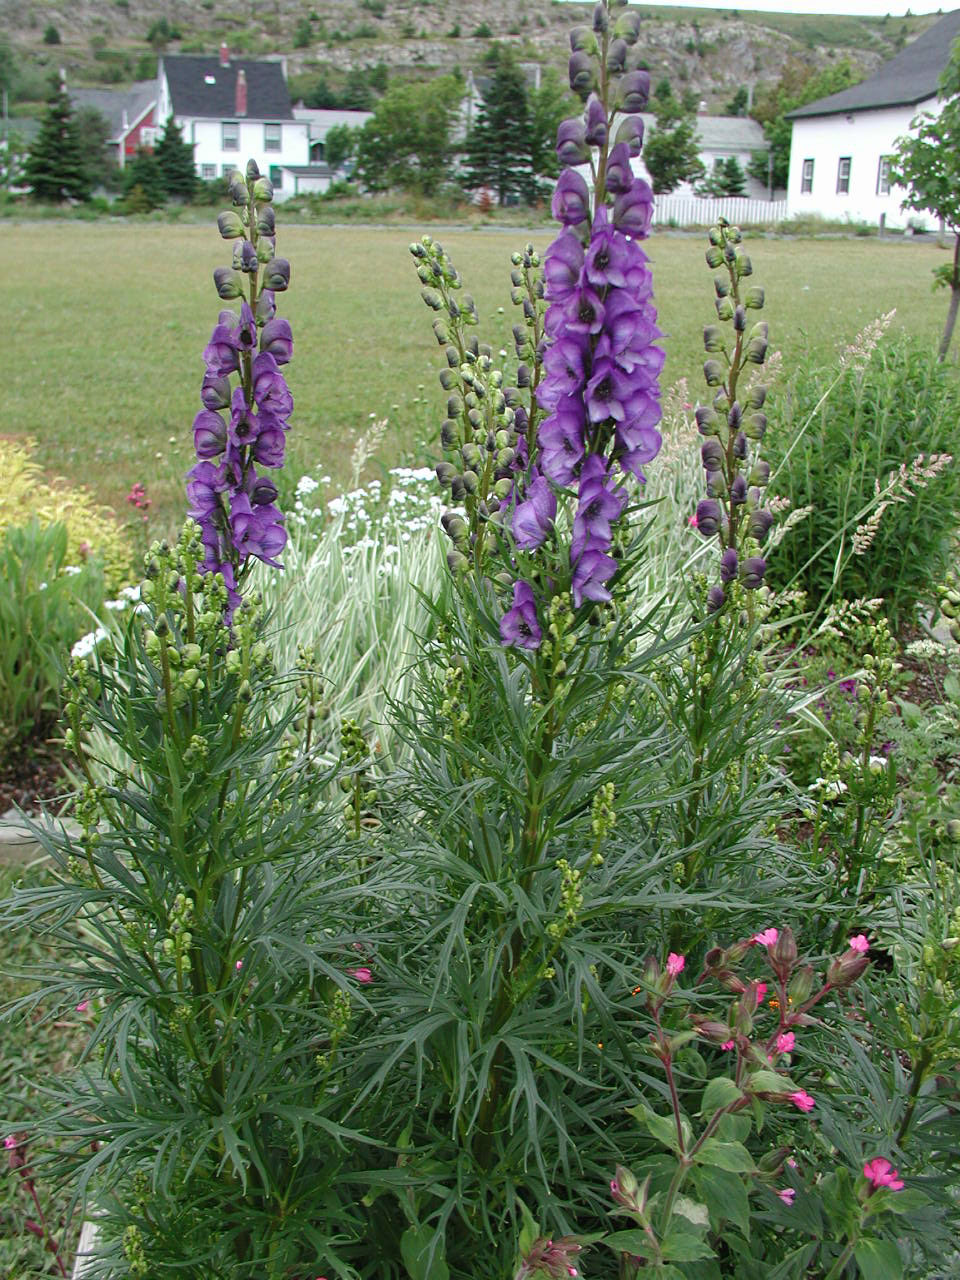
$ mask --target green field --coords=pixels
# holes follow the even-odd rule
[[[213,227],[34,223],[3,227],[9,294],[5,317],[5,434],[34,437],[39,462],[51,472],[91,486],[103,501],[123,511],[125,495],[136,481],[145,483],[160,521],[177,519],[182,508],[180,478],[191,462],[191,422],[198,407],[203,350],[220,305],[212,284],[213,267],[230,262],[230,252]],[[433,375],[441,361],[407,247],[411,229],[285,227],[280,210],[280,251],[292,261],[292,287],[280,304],[295,329],[295,358],[287,373],[296,403],[290,442],[293,470],[321,466],[343,480],[353,442],[372,416],[387,416],[392,424],[382,451],[383,464],[422,457],[443,416],[444,397]],[[897,308],[897,324],[933,342],[944,322],[945,298],[931,294],[931,269],[947,257],[931,238],[923,243],[869,239],[795,240],[757,237],[749,244],[757,282],[765,287],[772,350],[783,350],[786,369],[830,358],[873,317]],[[713,319],[712,286],[700,236],[665,234],[648,243],[668,357],[665,384],[687,375],[693,396],[701,390],[701,329]],[[516,230],[438,232],[481,307],[481,337],[511,348],[510,253],[525,237]],[[544,248],[550,233],[540,230],[532,238]]]

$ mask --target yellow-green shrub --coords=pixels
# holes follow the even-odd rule
[[[131,546],[112,509],[96,503],[91,494],[60,480],[48,482],[31,456],[34,442],[28,438],[18,440],[3,438],[0,442],[0,537],[10,527],[23,525],[34,517],[43,527],[62,522],[67,531],[67,563],[79,564],[90,554],[102,561],[106,589],[110,594],[131,579]]]

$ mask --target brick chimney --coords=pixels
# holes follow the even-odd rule
[[[223,67],[228,67],[230,60],[229,51],[227,43],[223,41],[220,46],[219,58],[220,66]]]
[[[237,73],[235,105],[235,114],[239,117],[244,117],[247,113],[247,85],[245,73],[243,69],[239,69]]]

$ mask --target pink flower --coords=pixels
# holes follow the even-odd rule
[[[723,1050],[728,1051],[734,1049],[735,1045],[735,1041],[731,1039],[725,1042],[721,1043],[720,1048]]]
[[[852,937],[848,940],[848,945],[851,950],[856,952],[865,954],[869,949],[869,942],[865,935],[859,934]]]
[[[688,517],[688,525],[695,529],[698,527],[698,519],[696,513]]]
[[[370,985],[373,981],[373,974],[370,968],[366,967],[360,967],[352,970],[347,970],[347,976],[353,977],[357,982],[363,985]]]
[[[789,1167],[793,1168],[797,1168],[798,1166],[796,1159],[792,1157],[787,1157],[786,1163]]]
[[[795,1034],[791,1031],[779,1033],[776,1042],[776,1048],[779,1053],[789,1053],[793,1051],[795,1044]]]
[[[17,1139],[14,1135],[7,1135],[4,1139],[4,1147],[8,1150],[16,1149],[19,1145]]]
[[[804,1112],[809,1112],[815,1107],[815,1101],[813,1097],[803,1090],[799,1090],[789,1095],[789,1100],[792,1101],[797,1108]]]
[[[676,953],[671,952],[668,956],[666,967],[667,972],[670,976],[675,977],[679,975],[683,970],[685,966],[685,957]]]
[[[241,959],[236,961],[235,969],[238,973],[243,967],[243,960]]]
[[[882,1157],[878,1157],[866,1163],[863,1168],[864,1177],[873,1184],[874,1189],[886,1187],[893,1191],[901,1190],[905,1184],[898,1176],[898,1170],[892,1167],[889,1161]]]
[[[89,1009],[90,1004],[89,1000],[84,1000],[76,1006],[76,1012],[83,1014],[86,1013]]]
[[[749,941],[753,944],[758,944],[770,947],[778,941],[779,933],[775,927],[770,927],[760,933],[755,934]]]
[[[796,1192],[794,1188],[784,1188],[776,1193],[779,1198],[788,1206],[792,1206],[795,1198]]]
[[[755,996],[758,1007],[762,1001],[768,989],[767,983],[762,982],[758,982],[755,987]]]

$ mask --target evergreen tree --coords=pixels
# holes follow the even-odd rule
[[[90,180],[81,140],[70,100],[62,84],[58,83],[50,98],[40,131],[31,149],[26,168],[26,180],[35,199],[59,202],[68,198],[86,202],[90,195]]]
[[[746,176],[738,160],[734,155],[724,160],[720,167],[720,181],[723,195],[734,197],[744,195],[746,188]]]
[[[101,185],[110,187],[117,168],[114,149],[108,147],[110,132],[109,124],[100,112],[91,107],[82,107],[76,112],[75,123],[89,183],[91,189]]]
[[[660,85],[655,96],[655,109],[656,126],[644,143],[643,157],[655,194],[667,194],[685,181],[694,182],[704,175],[704,167],[699,157],[699,147],[696,125],[696,100],[688,91],[679,102],[670,91],[668,82],[661,82],[666,84],[666,92],[660,93]]]
[[[493,76],[466,142],[465,185],[471,188],[490,187],[496,192],[499,205],[503,206],[512,195],[531,203],[536,199],[537,187],[531,146],[530,105],[525,78],[510,49],[496,45],[487,58],[493,66]]]
[[[188,200],[195,194],[197,179],[192,145],[183,140],[182,132],[171,114],[168,118],[163,132],[156,146],[154,154],[161,175],[166,196],[178,196]]]
[[[128,203],[135,212],[143,211],[143,205],[150,209],[162,206],[165,202],[167,194],[164,178],[159,162],[154,152],[139,146],[133,159],[124,169],[124,184]],[[139,192],[131,203],[131,198],[138,187]]]

